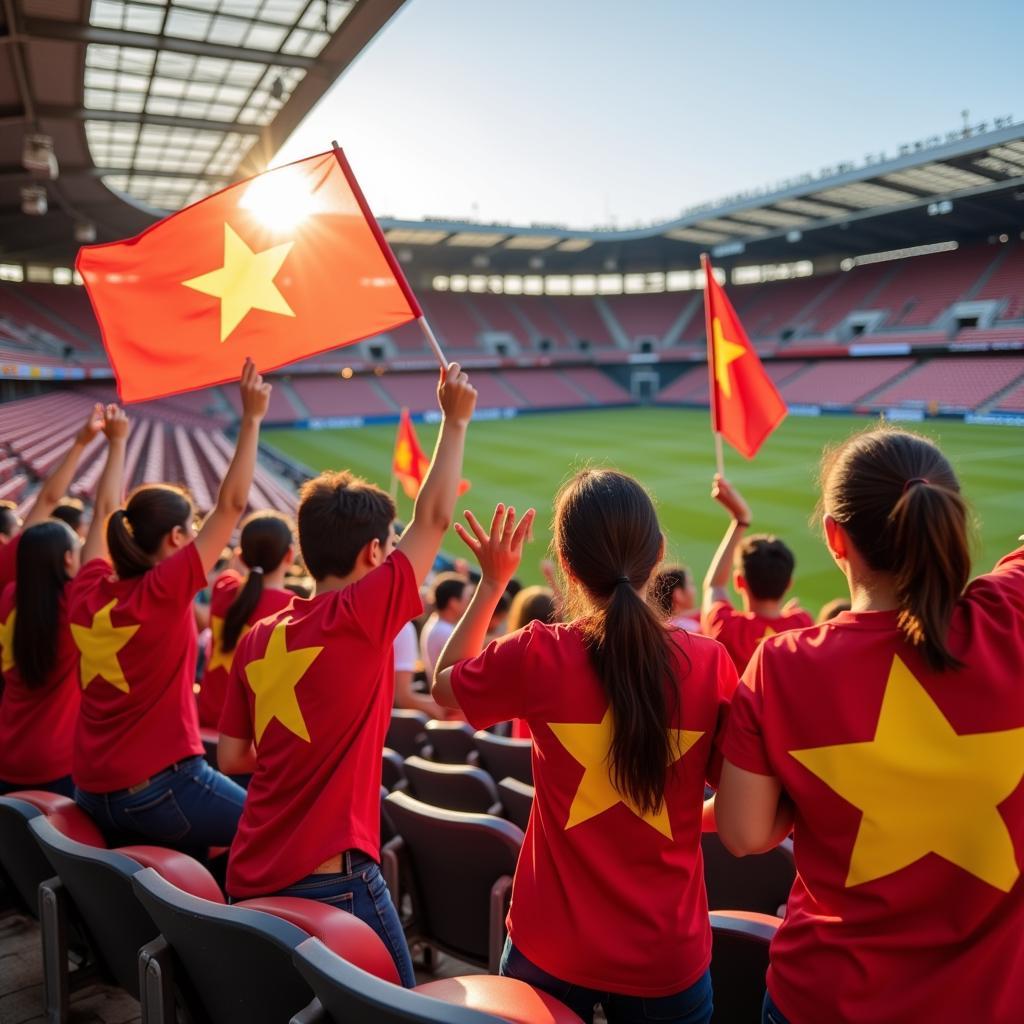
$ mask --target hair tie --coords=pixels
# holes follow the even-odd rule
[[[918,484],[928,485],[930,482],[927,478],[921,477],[915,477],[907,480],[903,487],[903,493],[906,493],[913,485]]]
[[[617,586],[623,584],[630,584],[630,579],[626,576],[620,576],[615,580],[614,585]]]
[[[251,567],[250,572],[263,576],[264,572],[263,567],[259,566]]]

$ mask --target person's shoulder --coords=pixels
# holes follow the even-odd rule
[[[212,593],[216,596],[233,594],[243,585],[243,578],[238,572],[232,569],[227,569],[221,573],[213,584]]]
[[[90,560],[80,567],[78,572],[68,585],[70,594],[79,597],[85,593],[102,584],[115,582],[113,567],[107,559],[101,557],[97,557]]]
[[[679,628],[670,628],[666,630],[670,643],[679,657],[684,658],[692,664],[706,665],[716,661],[721,657],[728,658],[727,650],[720,641],[712,637]]]

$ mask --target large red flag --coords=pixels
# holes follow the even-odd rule
[[[725,292],[714,277],[709,259],[704,255],[702,261],[705,277],[705,309],[711,393],[712,429],[723,437],[745,457],[752,458],[766,438],[786,416],[788,409],[750,342]]]
[[[131,240],[82,248],[76,264],[88,289],[123,401],[134,402],[217,384],[236,378],[247,354],[262,372],[396,327],[421,315],[421,309],[365,201],[340,149],[277,168],[228,188],[162,220]]]
[[[429,465],[429,460],[421,447],[407,408],[402,408],[393,455],[392,473],[401,485],[406,496],[412,500],[416,499]],[[459,485],[458,494],[463,494],[470,489],[469,481],[461,480]]]

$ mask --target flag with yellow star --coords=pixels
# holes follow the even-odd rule
[[[408,408],[403,408],[398,426],[392,464],[392,474],[401,485],[404,492],[409,499],[414,500],[417,496],[429,466],[429,461],[420,444],[411,419]],[[464,479],[460,481],[458,493],[463,494],[469,490],[470,484]]]
[[[269,171],[217,193],[162,220],[135,238],[82,248],[76,264],[89,293],[123,402],[136,402],[235,380],[247,354],[263,372],[397,327],[421,315],[420,308],[339,150],[329,152]]]
[[[785,418],[787,407],[761,362],[724,290],[715,278],[709,259],[704,255],[701,260],[706,274],[705,303],[709,371],[711,382],[712,431],[718,433],[745,457],[752,458],[768,436]]]

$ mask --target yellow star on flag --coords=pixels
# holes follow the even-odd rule
[[[225,223],[224,263],[220,268],[183,282],[184,286],[221,300],[221,319],[220,340],[222,344],[251,310],[255,309],[295,317],[294,312],[273,281],[294,243],[286,242],[260,252],[253,251],[229,224]]]
[[[615,788],[611,775],[610,752],[613,736],[612,708],[608,708],[600,723],[549,723],[549,727],[562,745],[585,770],[572,804],[565,830],[580,824],[622,803],[645,822],[669,839],[674,838],[665,801],[655,812],[642,813],[634,803]],[[670,765],[681,759],[703,735],[702,731],[670,730]]]
[[[0,626],[0,671],[5,673],[14,667],[13,639],[16,610],[13,606],[7,618]]]
[[[406,472],[412,470],[412,448],[408,441],[403,438],[396,446],[394,460],[396,468]]]
[[[223,640],[224,618],[217,616],[211,616],[211,629],[212,637],[210,658],[207,666],[207,670],[222,668],[226,671],[230,671],[232,666],[236,648],[229,652],[225,652],[222,647]],[[251,626],[244,626],[238,639],[238,644],[249,631]]]
[[[123,693],[129,693],[130,689],[117,655],[138,631],[141,625],[115,627],[112,623],[111,613],[117,603],[115,598],[94,614],[91,626],[71,625],[73,639],[80,652],[80,674],[82,689],[86,689],[95,678],[100,677]]]
[[[791,755],[848,802],[863,812],[853,848],[846,885],[854,886],[887,876],[933,853],[1004,892],[1009,892],[1020,875],[1013,840],[998,807],[1018,786],[1024,774],[1024,728],[958,735],[931,697],[898,656],[893,659],[873,740],[791,751]]]
[[[714,375],[725,397],[732,398],[732,386],[729,368],[731,364],[746,354],[747,348],[725,338],[723,333],[720,318],[714,317],[713,325]]]
[[[286,641],[286,628],[292,619],[286,618],[274,627],[262,658],[245,665],[245,673],[255,698],[255,736],[258,744],[269,724],[275,718],[287,729],[304,741],[310,742],[310,736],[295,693],[296,687],[324,647],[309,647],[288,651]]]

